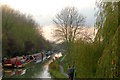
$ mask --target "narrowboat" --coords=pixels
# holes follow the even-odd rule
[[[16,61],[15,66],[14,64],[14,68],[22,68],[32,66],[34,62],[34,57],[32,55],[28,55],[26,59],[21,59],[20,61]]]
[[[37,53],[32,55],[28,55],[24,58],[25,57],[20,57],[18,56],[14,58],[6,59],[5,60],[3,64],[3,67],[6,67],[11,68],[11,67],[15,68],[19,68],[28,67],[34,65],[36,63],[38,63],[44,61],[46,58],[47,60],[46,53],[42,52],[41,53]]]
[[[14,67],[16,60],[16,58],[9,58],[11,59],[6,59],[4,62],[3,66],[6,67]],[[17,60],[22,60],[22,57],[18,57]]]

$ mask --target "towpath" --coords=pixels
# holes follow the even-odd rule
[[[65,73],[62,65],[62,62],[66,56],[66,54],[60,61],[60,62],[59,66],[60,70],[61,73],[68,78],[68,74]]]

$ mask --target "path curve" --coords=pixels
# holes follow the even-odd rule
[[[68,74],[65,73],[61,62],[63,61],[66,56],[66,55],[60,60],[59,69],[60,67],[60,72],[65,76],[68,78]]]

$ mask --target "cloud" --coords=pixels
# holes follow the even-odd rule
[[[7,4],[11,6],[13,8],[17,10],[19,10],[23,13],[29,14],[33,15],[33,17],[36,21],[38,23],[41,25],[46,26],[51,25],[53,24],[52,20],[57,13],[61,11],[61,9],[62,9],[67,6],[75,6],[80,11],[87,17],[88,23],[87,21],[88,25],[93,26],[94,19],[93,14],[94,14],[93,12],[95,11],[93,11],[95,4],[95,0],[0,0],[0,3],[3,4]]]

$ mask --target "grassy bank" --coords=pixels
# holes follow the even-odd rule
[[[94,48],[94,47],[92,43],[87,43],[83,41],[78,41],[80,42],[77,42],[71,45],[70,47],[70,51],[66,53],[68,53],[68,54],[64,60],[63,60],[62,64],[63,64],[64,71],[67,75],[67,69],[69,64],[71,67],[74,65],[76,74],[76,78],[87,78],[85,77],[90,78],[94,78],[95,70],[93,69],[96,69],[96,62],[98,58],[99,60],[99,57],[100,53],[98,56],[98,53],[95,57],[95,53],[97,53],[93,50]]]
[[[66,78],[63,74],[62,75],[59,69],[59,64],[60,60],[64,57],[63,56],[61,57],[60,58],[53,61],[49,66],[49,71],[51,75],[52,78]]]
[[[96,41],[97,42],[91,43],[89,43],[81,40],[77,41],[69,46],[70,48],[69,52],[67,52],[68,54],[65,59],[64,59],[62,63],[64,70],[65,73],[67,73],[67,70],[69,63],[71,67],[73,65],[75,66],[76,78],[110,78],[117,77],[118,73],[117,71],[118,59],[118,54],[117,56],[118,52],[118,43],[117,39],[118,41],[117,35],[118,37],[118,32],[116,29],[116,33],[109,39],[109,43],[112,43],[110,44],[103,44],[103,42],[100,43]]]

